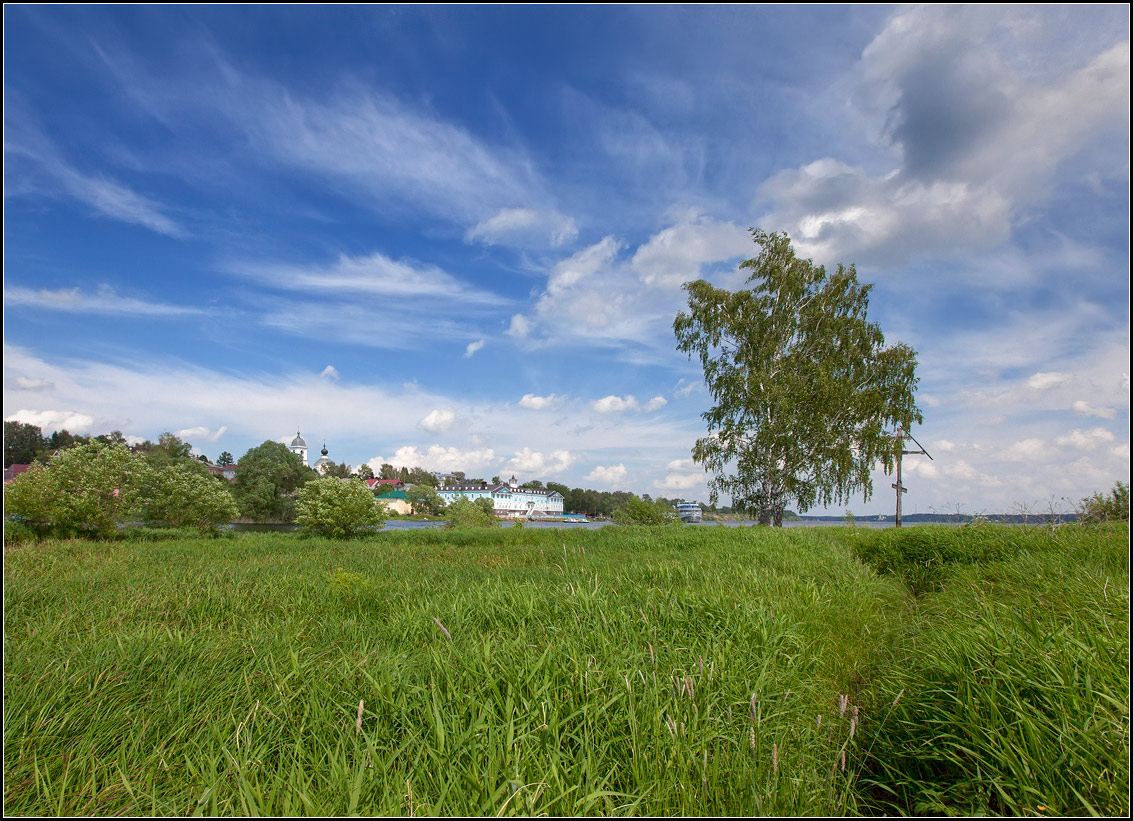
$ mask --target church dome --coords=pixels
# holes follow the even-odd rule
[[[306,448],[307,446],[306,442],[301,438],[297,430],[297,436],[290,442],[290,447],[299,447]]]

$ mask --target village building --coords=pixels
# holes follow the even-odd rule
[[[531,488],[519,487],[516,479],[513,475],[506,483],[482,483],[446,485],[439,488],[437,492],[447,506],[462,498],[474,501],[482,498],[491,500],[496,515],[502,518],[557,518],[563,515],[564,497],[556,491],[543,488]]]
[[[221,466],[209,463],[207,466],[211,474],[221,477],[229,481],[235,481],[237,466],[236,464]]]
[[[321,456],[312,467],[318,472],[320,476],[324,476],[329,468],[331,461],[328,457],[328,452],[325,442],[321,451]]]
[[[289,449],[294,453],[298,455],[304,466],[309,466],[307,454],[308,448],[306,442],[302,438],[298,430],[296,435],[289,445]]]

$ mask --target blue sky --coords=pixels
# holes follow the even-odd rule
[[[399,464],[707,500],[704,474],[689,458],[709,402],[697,365],[676,352],[671,327],[688,279],[741,288],[737,263],[755,252],[747,228],[788,231],[800,252],[824,264],[851,263],[874,288],[869,317],[918,352],[923,425],[914,432],[935,458],[906,459],[906,511],[1043,511],[1129,479],[1129,25],[1127,6],[958,7],[39,6],[5,6],[4,418],[91,434],[117,429],[141,440],[171,429],[211,457],[301,433],[337,461]],[[891,511],[890,478],[877,474],[873,499],[848,504],[858,514]]]

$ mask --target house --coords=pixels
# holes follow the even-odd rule
[[[14,464],[9,467],[4,469],[4,474],[3,481],[7,483],[11,482],[15,476],[28,471],[30,465],[26,464]]]
[[[398,479],[378,479],[374,478],[365,480],[369,487],[376,492],[381,488],[392,487],[394,491],[405,491],[405,483]]]
[[[229,481],[235,481],[237,464],[222,466],[215,465],[210,463],[207,466],[211,474],[221,477]]]
[[[404,515],[412,513],[412,504],[408,499],[406,493],[402,490],[397,490],[392,492],[376,497],[379,502],[383,504],[388,512]]]
[[[438,488],[438,493],[447,506],[462,498],[472,500],[483,498],[492,500],[496,516],[503,518],[538,518],[561,517],[563,513],[563,496],[556,491],[543,488],[519,488],[516,478],[512,476],[507,483],[492,484],[484,482],[473,484],[448,485]]]

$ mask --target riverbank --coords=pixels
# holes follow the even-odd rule
[[[1124,527],[1003,528],[979,525],[959,528],[511,528],[475,531],[399,530],[347,542],[275,533],[141,541],[25,543],[5,552],[5,812],[18,815],[251,815],[437,814],[833,815],[952,812],[962,814],[1126,814],[1128,807],[1128,530]]]

